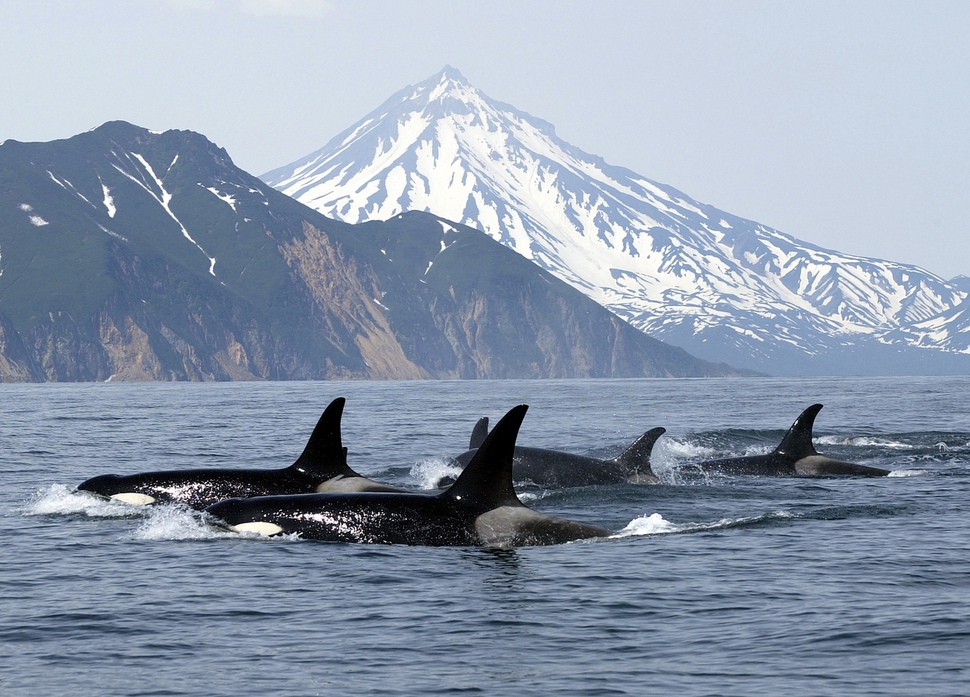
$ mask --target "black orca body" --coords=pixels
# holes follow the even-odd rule
[[[815,418],[824,405],[814,404],[805,410],[795,421],[777,448],[769,454],[702,461],[690,466],[706,472],[713,472],[730,475],[785,476],[815,477],[820,476],[864,476],[873,477],[889,475],[888,470],[834,460],[818,454],[812,442],[812,435]]]
[[[606,460],[553,450],[520,446],[515,447],[513,459],[513,481],[518,482],[528,482],[544,488],[564,488],[621,483],[658,484],[660,480],[651,469],[650,457],[654,444],[664,432],[665,428],[654,428],[642,435],[616,458]],[[465,468],[488,433],[488,418],[484,417],[475,424],[469,444],[469,450],[454,458],[457,464]],[[452,477],[444,477],[436,484],[440,488],[450,485]]]
[[[84,481],[77,489],[104,497],[138,505],[157,503],[181,503],[198,510],[227,498],[334,491],[402,491],[361,477],[346,464],[346,451],[341,442],[340,424],[345,398],[337,398],[329,405],[320,418],[303,452],[292,466],[274,470],[200,469],[161,471],[127,475],[102,475]]]
[[[479,546],[504,547],[557,544],[579,539],[609,536],[609,530],[548,516],[525,507],[516,496],[512,482],[512,459],[515,440],[527,407],[523,405],[512,409],[486,438],[469,464],[451,487],[438,495],[396,493],[320,494],[263,497],[222,501],[207,508],[206,512],[221,525],[237,532],[253,532],[265,535],[295,534],[303,538],[342,542],[442,546]]]

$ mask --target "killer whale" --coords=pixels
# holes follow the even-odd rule
[[[608,530],[543,514],[523,506],[514,491],[512,475],[515,440],[528,406],[521,405],[510,410],[487,436],[465,469],[450,488],[436,495],[413,493],[308,494],[292,496],[275,496],[225,500],[208,507],[206,512],[216,526],[239,532],[254,532],[264,535],[295,534],[302,538],[353,543],[393,544],[440,546],[472,546],[505,547],[558,544],[574,540],[610,536]]]
[[[655,443],[666,430],[658,427],[644,433],[618,456],[611,459],[602,459],[553,450],[520,446],[515,446],[513,460],[513,481],[518,482],[528,482],[546,488],[565,488],[619,483],[658,484],[660,480],[651,469],[650,456]],[[476,424],[470,437],[469,450],[454,458],[455,463],[463,467],[467,465],[488,433],[488,417],[482,417]],[[454,481],[453,477],[441,477],[436,486],[441,489]]]
[[[109,474],[97,476],[80,483],[78,490],[136,505],[147,505],[155,503],[180,503],[199,510],[226,498],[328,491],[356,492],[365,491],[402,491],[362,477],[347,465],[347,449],[342,446],[340,426],[345,400],[341,396],[331,402],[321,416],[299,458],[288,468],[267,470],[219,469],[215,468],[160,471],[126,475]]]
[[[833,460],[818,453],[812,442],[814,422],[823,404],[813,404],[800,414],[775,450],[768,454],[709,460],[693,463],[688,466],[702,471],[733,475],[817,477],[822,476],[866,476],[870,477],[887,476],[890,472],[884,469]]]

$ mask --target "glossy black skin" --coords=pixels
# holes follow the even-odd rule
[[[526,409],[524,405],[510,411],[483,443],[476,456],[451,488],[437,495],[394,493],[318,494],[226,500],[208,507],[206,513],[226,528],[254,523],[278,525],[279,534],[296,534],[303,538],[340,542],[442,546],[488,546],[503,547],[556,544],[578,539],[611,535],[607,530],[538,513],[521,505],[512,487],[511,458],[515,437]]]
[[[614,460],[604,460],[560,451],[522,446],[516,447],[513,462],[513,478],[515,482],[528,483],[545,488],[565,488],[622,483],[630,481],[632,477],[640,477],[640,484],[647,478],[653,479],[648,483],[658,483],[659,481],[649,468],[642,475],[638,472],[631,472],[628,468]],[[465,468],[476,451],[470,450],[455,457],[455,462]]]
[[[158,503],[180,503],[199,510],[227,498],[315,492],[320,482],[315,478],[283,468],[274,470],[197,469],[165,471],[127,475],[106,474],[92,478],[79,485],[78,489],[109,498],[117,494],[138,493],[150,496]]]
[[[544,515],[521,506],[510,506],[505,510],[463,504],[444,493],[437,495],[389,493],[318,494],[262,497],[221,501],[207,508],[205,512],[228,527],[255,521],[267,521],[279,526],[282,534],[295,534],[302,538],[347,543],[419,545],[426,546],[481,546],[506,547],[559,544],[579,539],[610,536],[610,531],[592,526]],[[477,525],[481,516],[494,512],[501,529],[494,535],[483,533]]]
[[[152,498],[154,503],[178,503],[200,510],[227,498],[310,493],[326,488],[347,491],[401,491],[361,477],[346,465],[346,450],[341,444],[340,421],[345,400],[337,397],[325,410],[299,459],[288,468],[265,470],[220,469],[209,468],[150,472],[128,475],[107,474],[91,478],[79,485],[78,489],[106,498],[126,494],[141,494]]]
[[[520,446],[515,447],[513,459],[513,481],[521,483],[528,483],[545,488],[565,488],[623,483],[656,484],[660,481],[653,472],[650,465],[650,454],[657,439],[666,431],[662,428],[655,428],[645,433],[616,458],[607,460],[553,450]],[[477,423],[470,443],[471,449],[454,458],[456,464],[464,468],[476,453],[476,440],[480,437],[482,426],[487,432],[487,416]],[[453,478],[443,477],[438,483],[439,488],[450,484]]]
[[[686,468],[728,475],[808,477],[858,476],[873,477],[888,476],[889,470],[833,460],[817,453],[812,442],[812,433],[815,419],[823,405],[815,404],[806,409],[795,421],[778,447],[771,453],[764,455],[708,460],[690,464]]]
[[[441,499],[437,496],[420,494],[311,494],[299,496],[274,496],[222,501],[207,508],[206,512],[230,526],[252,521],[270,521],[282,528],[282,534],[297,534],[303,538],[343,542],[424,545],[474,546],[481,544],[474,528],[475,511],[461,507],[454,501]]]

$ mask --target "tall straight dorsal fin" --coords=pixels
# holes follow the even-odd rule
[[[617,457],[612,460],[629,471],[635,471],[641,474],[655,476],[650,466],[650,457],[654,446],[659,437],[666,432],[666,428],[658,427],[644,433]]]
[[[812,442],[814,422],[817,415],[822,408],[823,404],[814,404],[805,410],[794,422],[774,453],[780,456],[797,460],[817,453]]]
[[[460,502],[464,505],[485,511],[504,506],[522,506],[514,491],[512,475],[513,457],[517,435],[528,406],[520,405],[510,410],[496,425],[487,436],[469,463],[452,486],[439,496]]]
[[[475,425],[471,434],[469,445],[469,450],[479,448],[488,434],[488,427],[489,421],[488,417],[482,417]]]
[[[345,398],[339,396],[330,403],[319,419],[301,455],[289,469],[321,481],[325,481],[337,476],[359,476],[347,464],[346,459],[347,449],[342,446],[340,427]]]

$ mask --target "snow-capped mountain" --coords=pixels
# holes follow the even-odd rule
[[[915,266],[847,255],[824,249],[694,200],[682,192],[588,154],[556,137],[553,125],[484,96],[451,67],[440,74],[396,94],[375,111],[307,157],[261,176],[264,181],[324,214],[351,223],[387,219],[405,210],[423,210],[482,230],[564,280],[652,336],[684,347],[698,356],[776,373],[907,371],[906,346],[968,351],[950,342],[950,331],[902,330],[931,322],[963,303],[969,292]]]

